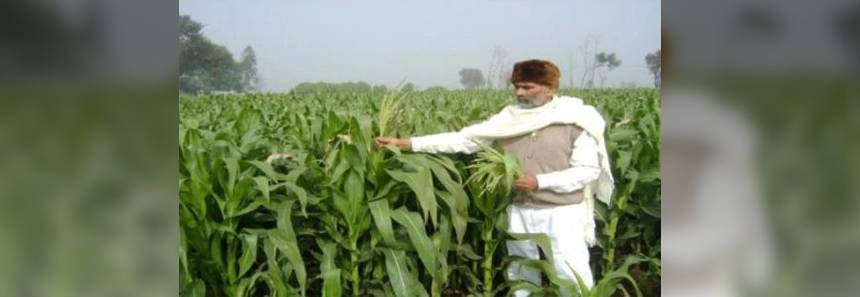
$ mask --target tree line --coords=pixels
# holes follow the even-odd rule
[[[465,89],[485,89],[508,88],[512,66],[508,58],[508,52],[498,46],[494,51],[485,76],[483,70],[476,68],[464,68],[459,71],[460,83]],[[579,87],[586,88],[604,87],[610,72],[620,66],[622,61],[612,52],[596,52],[598,47],[596,39],[588,39],[582,48],[583,59]],[[660,87],[661,81],[661,50],[657,48],[655,52],[647,53],[645,57],[646,65],[653,78],[654,87]],[[571,54],[567,87],[571,88],[574,86],[573,61]],[[622,87],[630,87],[631,82],[621,82]]]
[[[184,93],[197,94],[215,92],[248,92],[260,90],[261,82],[257,72],[257,59],[254,50],[251,46],[246,46],[241,54],[241,60],[235,61],[231,53],[223,46],[210,41],[202,32],[203,25],[193,20],[187,14],[179,17],[179,47],[180,51],[179,68],[179,90]]]
[[[179,44],[180,52],[179,75],[179,92],[194,94],[217,92],[252,92],[261,90],[261,81],[257,72],[257,59],[253,47],[247,45],[242,52],[240,60],[236,61],[231,53],[223,46],[210,41],[202,32],[204,26],[193,20],[187,14],[179,17]],[[590,37],[580,46],[582,61],[579,88],[604,88],[609,73],[621,65],[622,61],[614,53],[599,51],[598,38]],[[512,65],[509,54],[503,47],[495,47],[486,72],[476,68],[463,68],[458,73],[460,77],[459,82],[466,89],[485,89],[508,88]],[[302,93],[311,93],[329,91],[370,92],[387,91],[386,85],[371,85],[365,82],[330,83],[324,82],[303,82],[294,87],[291,92]],[[645,60],[648,70],[653,75],[654,87],[661,87],[661,52],[658,48],[655,52],[645,54]],[[573,56],[571,52],[567,87],[574,87]],[[404,91],[413,91],[419,89],[412,83],[406,83],[400,89]],[[426,89],[433,91],[445,90],[444,87],[434,86]],[[633,83],[627,82],[621,86],[628,86]]]

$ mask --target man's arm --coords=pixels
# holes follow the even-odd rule
[[[374,146],[378,149],[386,145],[390,144],[396,147],[401,150],[411,150],[412,144],[410,139],[406,138],[407,139],[402,139],[394,137],[385,136],[381,136],[374,139]]]
[[[422,136],[401,139],[392,137],[376,137],[375,144],[378,148],[387,144],[392,144],[401,149],[430,153],[464,153],[471,154],[479,151],[483,148],[475,141],[480,141],[482,144],[489,145],[489,141],[484,139],[471,139],[466,137],[463,133],[457,132],[444,133]],[[503,110],[480,124],[492,123],[505,120],[510,117],[509,113]]]
[[[463,132],[472,127],[480,125],[492,125],[510,119],[510,114],[506,108],[492,116],[488,119],[480,123],[464,128],[458,132],[451,132],[411,138],[411,142],[413,151],[417,151],[431,153],[465,153],[470,154],[478,152],[483,148],[478,142],[485,145],[490,145],[491,141],[487,139],[475,138],[467,138]]]
[[[388,144],[392,144],[402,150],[410,150],[418,152],[435,153],[475,153],[481,149],[480,145],[469,139],[457,132],[450,132],[424,136],[408,138],[382,137],[377,137],[374,141],[375,146],[379,148]]]
[[[590,135],[583,131],[576,139],[571,155],[570,162],[570,168],[559,171],[536,175],[539,190],[548,190],[559,193],[569,193],[579,190],[599,177],[600,171],[598,156],[598,148],[596,140]]]
[[[443,133],[418,137],[414,137],[410,138],[411,146],[412,150],[417,152],[436,153],[464,153],[471,154],[481,150],[481,146],[477,143],[458,132],[450,132],[448,133]]]

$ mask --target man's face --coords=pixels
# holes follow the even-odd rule
[[[547,86],[540,84],[529,82],[518,82],[514,84],[514,93],[517,99],[519,106],[523,108],[533,108],[541,106],[551,100],[554,94],[553,90]]]

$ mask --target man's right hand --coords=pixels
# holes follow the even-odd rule
[[[402,150],[407,150],[411,149],[411,139],[405,138],[407,139],[402,139],[394,137],[381,136],[383,137],[378,137],[374,139],[374,146],[378,149],[388,144],[391,144]]]

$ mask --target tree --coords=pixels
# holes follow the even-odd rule
[[[259,85],[256,69],[256,57],[251,47],[246,47],[242,54],[242,60],[237,63],[230,52],[224,46],[213,43],[202,34],[203,25],[192,20],[187,14],[179,17],[179,33],[178,37],[180,53],[179,70],[179,83],[180,91],[187,93],[204,93],[212,91],[233,91],[240,92],[257,89]]]
[[[484,85],[485,81],[484,77],[482,73],[479,69],[469,68],[465,68],[459,71],[460,79],[460,83],[467,89],[473,89],[478,88]]]
[[[258,91],[260,88],[260,80],[257,74],[257,63],[255,51],[251,46],[246,46],[242,53],[242,58],[239,63],[239,67],[241,78],[241,84],[244,91]]]
[[[608,53],[602,52],[595,55],[596,69],[600,76],[601,82],[599,87],[603,87],[607,76],[608,72],[616,68],[621,65],[621,60],[617,60],[615,53]]]
[[[352,92],[356,93],[369,92],[384,92],[387,88],[383,85],[372,86],[364,81],[360,81],[358,82],[328,83],[326,82],[304,82],[297,85],[291,90],[291,92],[304,94],[326,92]]]
[[[589,88],[593,87],[595,73],[599,67],[595,60],[594,61],[595,54],[598,50],[599,46],[599,38],[595,36],[589,36],[585,39],[585,43],[580,46],[581,55],[583,60],[582,67],[583,71],[580,80],[580,86]]]
[[[494,89],[496,86],[503,87],[507,86],[510,79],[511,71],[511,65],[508,52],[502,46],[497,46],[494,50],[492,55],[490,64],[487,71],[486,86],[490,89]],[[498,80],[497,85],[493,80]]]
[[[402,88],[401,91],[406,92],[411,92],[416,90],[417,88],[413,83],[409,82],[402,86]]]
[[[366,82],[362,81],[360,81],[356,83],[352,83],[352,84],[349,91],[354,92],[369,92],[372,90],[372,86]]]
[[[637,86],[635,82],[631,81],[623,81],[618,83],[618,86],[622,88],[636,88]]]
[[[206,64],[204,66],[212,78],[212,82],[209,91],[229,91],[242,92],[240,72],[233,58],[233,56],[224,46],[213,44],[211,53],[205,59]]]
[[[373,86],[371,90],[374,92],[385,92],[387,91],[387,87],[384,85],[375,85],[377,86]]]
[[[179,67],[180,73],[189,73],[200,67],[198,57],[202,54],[201,51],[205,41],[207,41],[201,32],[203,27],[202,25],[190,19],[186,14],[179,17],[179,44],[180,54]]]
[[[432,92],[441,92],[448,91],[448,89],[442,86],[433,86],[426,88],[425,91]]]
[[[574,55],[573,50],[569,51],[569,56],[568,63],[569,61],[568,75],[568,79],[569,81],[568,88],[574,89]]]
[[[204,69],[203,57],[209,56],[212,49],[211,44],[202,34],[202,25],[194,21],[187,15],[182,15],[179,19],[179,35],[178,37],[180,54],[179,65],[179,83],[180,91],[191,93],[198,93],[208,88],[211,84],[212,79]]]
[[[835,17],[833,27],[836,32],[834,32],[839,40],[839,44],[845,51],[850,59],[853,59],[853,63],[856,69],[860,69],[860,34],[858,34],[858,28],[860,28],[860,5],[854,5],[843,10]]]
[[[657,49],[654,53],[648,53],[645,58],[646,63],[649,70],[652,74],[654,78],[654,87],[656,88],[660,87],[661,83],[661,64],[662,66],[661,57],[661,49]]]

